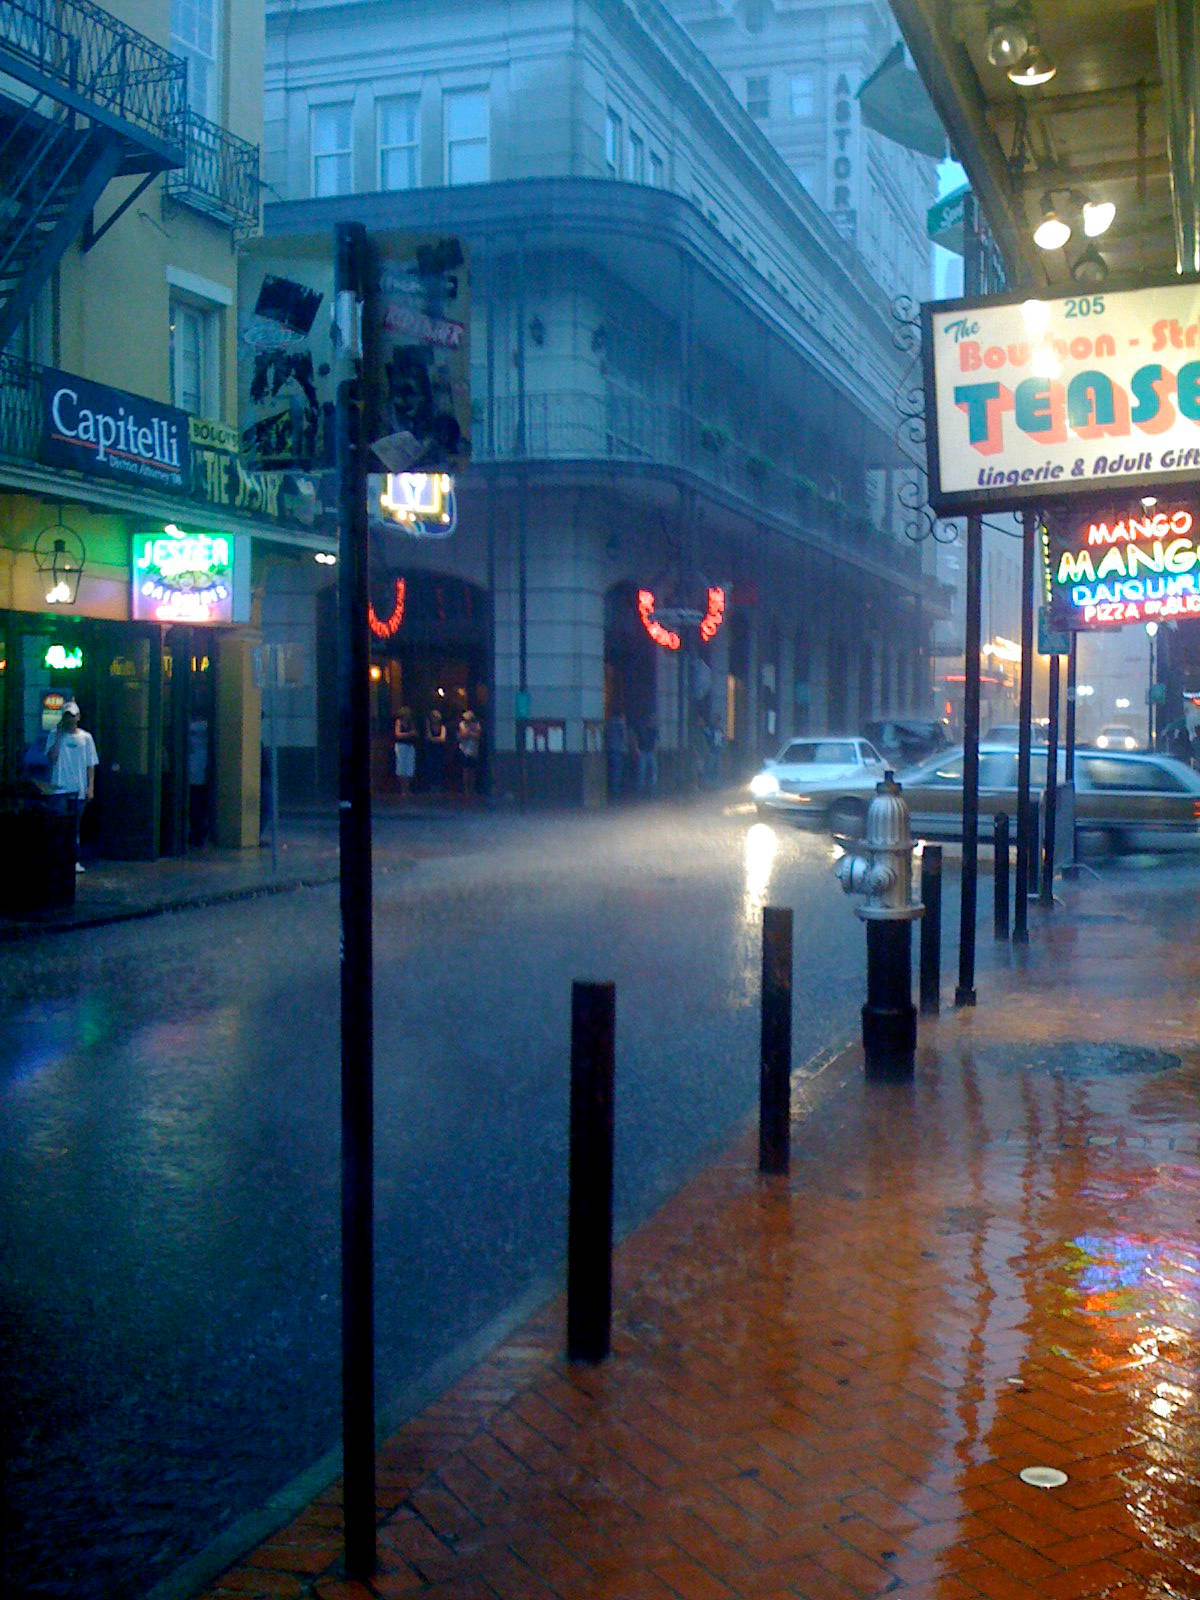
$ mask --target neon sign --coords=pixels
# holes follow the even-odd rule
[[[133,619],[207,624],[245,619],[235,616],[234,596],[238,565],[237,548],[240,541],[224,534],[187,534],[171,522],[161,534],[140,534],[133,537]]]
[[[650,638],[661,647],[674,651],[681,647],[681,638],[674,628],[696,623],[702,640],[707,643],[714,637],[724,619],[726,601],[723,589],[716,587],[708,587],[705,613],[678,607],[656,612],[654,593],[647,589],[639,589],[637,597],[638,614]]]
[[[1061,521],[1052,530],[1048,553],[1052,627],[1082,629],[1200,616],[1200,547],[1196,512],[1189,506],[1176,504],[1168,507],[1096,514],[1086,521]]]
[[[414,537],[447,538],[455,530],[457,517],[455,489],[452,476],[440,473],[401,473],[388,475],[380,495],[380,508]]]
[[[81,647],[70,648],[58,643],[53,643],[47,649],[44,656],[44,664],[48,669],[65,671],[80,669],[83,665],[83,652]]]
[[[393,610],[388,618],[381,620],[375,611],[372,603],[368,601],[368,624],[372,633],[380,639],[387,639],[394,636],[402,624],[404,616],[406,600],[406,583],[404,577],[395,579],[395,586]]]

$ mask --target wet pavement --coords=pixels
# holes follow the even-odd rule
[[[791,1176],[760,1179],[749,1127],[617,1248],[613,1357],[596,1368],[563,1360],[564,1304],[555,1298],[389,1438],[379,1451],[379,1575],[369,1586],[342,1579],[336,1483],[219,1577],[195,1567],[164,1593],[364,1600],[370,1595],[450,1600],[854,1600],[886,1594],[909,1600],[1195,1600],[1200,1594],[1200,1290],[1198,1104],[1200,1097],[1200,958],[1193,933],[1200,869],[1129,863],[1067,885],[1055,911],[1033,910],[1027,950],[980,944],[979,1006],[923,1020],[913,1082],[866,1083],[856,1048],[813,1062],[795,1078]],[[1049,1469],[1050,1487],[1021,1478],[1029,1468]]]

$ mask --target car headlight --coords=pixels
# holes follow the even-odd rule
[[[757,775],[750,782],[750,792],[755,799],[762,799],[777,794],[780,788],[779,781],[773,774],[764,772]]]
[[[1125,749],[1131,751],[1136,748],[1136,740],[1130,736],[1126,736],[1124,742]]]
[[[1096,743],[1098,748],[1107,749],[1109,742],[1108,737],[1104,735],[1101,735],[1097,737]]]

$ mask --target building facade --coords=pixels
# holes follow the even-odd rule
[[[461,237],[470,262],[471,466],[456,479],[457,527],[448,539],[413,538],[373,505],[373,622],[395,622],[376,637],[373,685],[380,785],[386,784],[390,728],[399,707],[475,704],[485,718],[488,777],[498,792],[600,801],[605,793],[604,723],[619,710],[636,729],[655,716],[664,783],[691,783],[718,730],[727,775],[743,770],[794,730],[838,728],[927,699],[929,627],[943,599],[895,513],[900,456],[892,394],[904,367],[893,346],[888,296],[705,55],[658,0],[536,0],[451,4],[268,6],[264,177],[286,203],[266,207],[265,239],[287,271],[304,277],[302,238],[327,238],[335,220]],[[328,566],[279,558],[265,588],[264,632],[313,663],[280,698],[285,765],[292,787],[330,785],[332,582]]]
[[[295,483],[243,469],[236,446],[237,243],[258,227],[263,8],[247,0],[118,0],[111,9],[63,0],[54,6],[12,4],[0,18],[0,162],[6,206],[0,229],[0,746],[5,781],[27,775],[65,700],[76,699],[101,754],[95,802],[85,819],[85,840],[105,855],[149,857],[210,838],[232,845],[258,843],[260,705],[253,672],[255,564],[273,540],[305,536]]]

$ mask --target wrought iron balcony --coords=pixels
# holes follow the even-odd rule
[[[185,114],[185,160],[183,166],[165,174],[165,192],[175,200],[229,223],[238,231],[256,229],[259,221],[259,148],[190,110]]]
[[[180,158],[186,93],[186,63],[88,0],[0,0],[0,69],[53,100],[66,105],[132,139],[125,171],[145,170],[136,157],[139,147],[156,167],[173,164]]]

